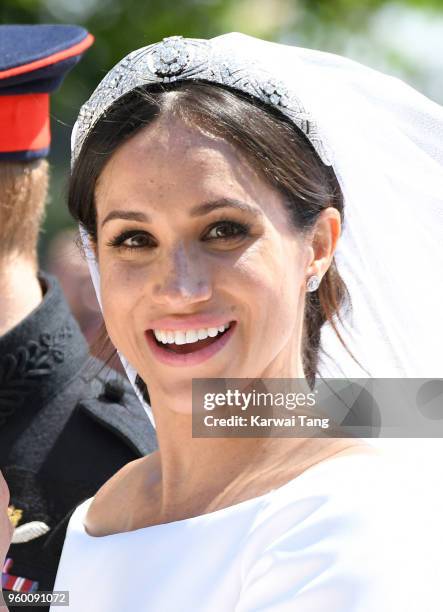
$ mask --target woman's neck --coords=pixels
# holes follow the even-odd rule
[[[280,438],[275,437],[257,438],[196,438],[192,436],[192,417],[188,415],[163,413],[156,421],[159,450],[156,462],[156,506],[160,515],[160,522],[167,522],[210,512],[263,494],[288,482],[313,465],[362,441],[308,437]]]
[[[270,437],[209,437],[194,437],[192,424],[194,405],[183,407],[183,399],[193,394],[187,386],[174,388],[170,380],[165,388],[156,383],[149,385],[150,398],[156,424],[159,451],[154,463],[147,464],[147,473],[154,478],[156,506],[162,523],[179,518],[201,514],[260,495],[287,482],[312,465],[352,445],[355,441],[322,437],[312,437],[312,432],[299,431],[296,438]],[[284,391],[295,390],[307,393],[311,391],[304,376],[300,351],[300,342],[288,345],[255,381],[260,380],[263,388],[267,379],[290,379],[294,382]],[[277,383],[272,383],[259,391],[278,390]]]

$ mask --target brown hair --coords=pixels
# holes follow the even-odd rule
[[[0,162],[0,259],[12,255],[23,255],[34,260],[37,256],[37,245],[40,226],[43,218],[47,193],[49,173],[47,160],[39,160],[25,162]]]
[[[343,196],[332,168],[324,165],[303,133],[288,119],[277,110],[248,95],[226,87],[197,81],[179,81],[168,85],[153,85],[133,90],[114,104],[92,129],[85,142],[73,170],[69,192],[69,209],[74,218],[80,222],[94,241],[97,237],[96,216],[94,193],[96,182],[104,166],[116,148],[138,131],[163,115],[172,115],[191,125],[222,138],[236,147],[261,174],[270,185],[282,193],[295,231],[306,233],[312,228],[322,210],[331,206],[338,210],[343,223]],[[333,260],[317,291],[306,294],[302,354],[304,371],[311,388],[315,381],[320,345],[321,326],[328,320],[344,346],[349,351],[339,333],[334,317],[340,318],[340,310],[345,306],[350,307],[350,297]]]

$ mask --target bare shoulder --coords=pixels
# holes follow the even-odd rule
[[[101,536],[128,530],[132,515],[132,508],[136,507],[136,500],[141,488],[146,482],[146,474],[148,470],[149,457],[142,457],[126,464],[104,483],[95,495],[89,507],[84,521],[84,525],[88,533],[93,536]]]
[[[119,500],[122,495],[126,495],[128,491],[139,476],[140,468],[143,462],[143,458],[142,458],[131,461],[126,464],[109,479],[103,484],[94,497],[93,503],[90,507],[98,507],[103,504],[111,503]]]

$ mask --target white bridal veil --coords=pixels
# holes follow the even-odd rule
[[[246,91],[278,107],[304,131],[325,163],[332,165],[343,191],[345,202],[345,223],[336,254],[337,266],[349,290],[353,308],[339,329],[350,349],[367,371],[362,370],[347,353],[327,323],[323,329],[321,343],[327,354],[321,356],[319,375],[334,378],[442,377],[443,369],[441,354],[443,318],[443,109],[401,81],[342,57],[322,52],[267,42],[233,32],[207,41],[174,37],[132,53],[110,71],[81,110],[72,138],[73,164],[90,129],[114,101],[132,89],[145,83],[165,82],[177,79],[203,79],[224,84]],[[100,281],[97,265],[83,231],[82,235],[95,288],[100,299]],[[134,382],[136,373],[123,357],[129,377]],[[152,421],[151,409],[145,403],[145,408]]]

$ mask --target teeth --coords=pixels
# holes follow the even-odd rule
[[[175,335],[174,342],[175,344],[180,345],[186,344],[186,333],[182,331],[178,331],[174,332],[174,337]]]
[[[191,331],[186,331],[186,343],[192,343],[197,341],[198,339],[198,335],[196,330],[189,330]]]
[[[225,330],[229,327],[229,323],[227,323],[218,327],[208,328],[204,328],[196,330],[177,331],[163,330],[153,330],[155,336],[158,341],[164,344],[170,344],[174,343],[178,345],[182,345],[188,343],[193,343],[199,340],[203,340],[208,337],[214,337]]]

